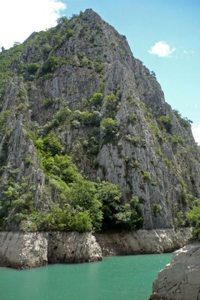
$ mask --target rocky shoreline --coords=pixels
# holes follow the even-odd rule
[[[171,252],[183,246],[189,242],[192,237],[192,228],[185,228],[183,229],[167,229],[145,230],[109,233],[96,233],[94,234],[89,232],[85,233],[69,232],[37,232],[33,233],[11,232],[0,232],[0,266],[22,269],[38,267],[46,265],[49,263],[79,263],[101,261],[104,256],[119,255],[127,255],[143,253],[147,254],[156,253]]]
[[[200,242],[196,242],[182,248],[174,253],[171,264],[167,265],[165,269],[161,270],[156,281],[154,282],[153,287],[153,293],[150,300],[199,300],[200,298]]]

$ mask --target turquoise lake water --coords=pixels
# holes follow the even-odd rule
[[[141,255],[113,257],[106,258],[101,262],[71,265],[64,264],[56,265],[50,265],[45,267],[22,271],[5,268],[0,268],[0,300],[148,300],[151,293],[152,284],[157,275],[158,271],[165,267],[171,260],[172,254],[158,254],[153,255]]]

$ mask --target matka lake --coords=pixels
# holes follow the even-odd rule
[[[45,267],[21,271],[7,268],[0,268],[0,300],[148,300],[152,290],[152,282],[156,279],[158,272],[168,264],[171,260],[172,254],[156,254],[152,255],[142,255],[126,256],[110,257],[106,258],[101,262],[81,264],[70,264],[49,265]]]

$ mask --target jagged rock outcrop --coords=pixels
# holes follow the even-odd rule
[[[186,246],[179,250],[175,252],[172,259],[172,263],[170,264],[164,269],[159,273],[158,278],[153,285],[153,293],[150,299],[153,300],[196,300],[200,299],[200,243],[195,243]]]
[[[76,228],[81,231],[78,224],[84,224],[85,230],[97,228],[102,219],[101,215],[97,217],[92,203],[88,209],[88,204],[77,197],[72,202],[69,189],[74,189],[73,182],[77,183],[81,174],[98,183],[106,180],[119,186],[122,192],[121,205],[130,205],[132,212],[128,211],[128,206],[124,206],[121,210],[114,205],[110,211],[117,218],[116,225],[123,224],[138,228],[169,228],[187,225],[186,213],[194,200],[200,196],[200,155],[192,135],[189,122],[184,119],[165,102],[162,90],[154,75],[138,60],[134,58],[125,37],[120,35],[97,14],[90,9],[70,20],[64,19],[55,27],[45,32],[35,33],[22,44],[0,54],[0,61],[4,62],[0,68],[0,128],[0,198],[2,209],[0,213],[0,224],[2,229],[11,230],[23,227],[26,230],[58,230],[66,224],[61,211],[70,209],[74,219],[66,229]],[[40,220],[53,211],[60,223],[56,224],[51,216],[41,224]],[[75,174],[75,168],[64,155],[71,156],[79,171],[79,175]],[[131,225],[127,217],[140,220]],[[30,221],[27,229],[22,226],[26,220]],[[76,217],[83,219],[88,222],[77,222]],[[50,140],[55,140],[54,146],[50,145]],[[42,212],[41,217],[35,214]],[[59,143],[53,138],[57,136]]]

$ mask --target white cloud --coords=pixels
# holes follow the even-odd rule
[[[163,57],[170,57],[170,55],[177,49],[173,48],[175,47],[171,48],[170,47],[167,43],[163,41],[160,41],[156,43],[148,52],[151,54],[158,55],[156,56]]]
[[[192,130],[193,134],[194,137],[196,142],[200,145],[200,125],[199,125]]]
[[[23,42],[32,32],[37,31],[44,30],[48,28],[56,25],[56,21],[59,17],[62,10],[66,9],[66,4],[62,2],[65,0],[7,0],[3,0],[1,4],[0,17],[0,29],[1,27],[0,36],[0,47],[4,46],[6,49],[12,46],[14,42]]]

